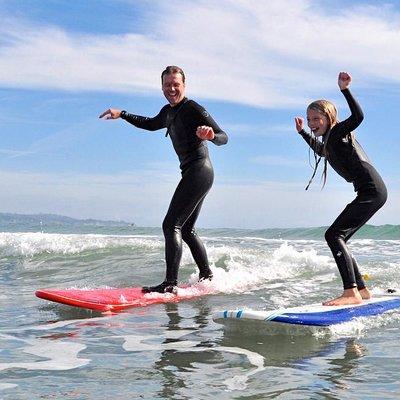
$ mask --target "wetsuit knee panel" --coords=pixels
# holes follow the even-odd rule
[[[329,243],[332,239],[334,237],[331,228],[329,228],[325,233],[324,235],[325,241]]]
[[[163,222],[162,223],[162,229],[164,233],[169,230],[170,226],[171,226],[168,221],[167,218],[164,218]]]
[[[168,233],[172,233],[180,232],[181,230],[181,225],[171,219],[167,217],[163,220],[162,227],[164,234]]]
[[[191,240],[197,236],[195,229],[191,228],[192,229],[186,229],[185,226],[182,229],[182,239],[186,242],[190,241]]]
[[[384,187],[378,192],[376,202],[378,208],[380,208],[386,203],[388,196],[388,195],[386,187]]]
[[[328,244],[336,243],[341,240],[344,240],[343,235],[341,234],[331,227],[325,232],[325,239]]]
[[[377,211],[386,203],[388,194],[387,195],[387,190],[385,186],[376,189],[370,192],[366,192],[365,194],[361,194],[360,196],[360,200],[362,203],[369,204],[368,211],[368,212],[373,214]]]

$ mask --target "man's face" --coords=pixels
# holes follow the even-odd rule
[[[162,90],[166,98],[172,107],[178,104],[185,96],[185,85],[182,79],[182,75],[179,73],[175,73],[164,75],[162,83]]]

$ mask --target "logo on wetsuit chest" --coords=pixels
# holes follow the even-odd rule
[[[209,117],[209,113],[205,110],[204,109],[202,113],[204,117],[208,118]]]

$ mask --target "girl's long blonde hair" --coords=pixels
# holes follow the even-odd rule
[[[308,105],[307,110],[313,110],[323,115],[327,118],[328,122],[328,127],[326,132],[323,136],[322,141],[324,145],[323,149],[324,163],[324,168],[322,176],[323,180],[323,184],[322,188],[324,187],[326,182],[327,176],[327,167],[328,159],[329,155],[327,149],[327,145],[329,137],[331,130],[338,122],[338,113],[336,108],[334,104],[327,100],[321,99],[313,102]],[[307,191],[315,175],[320,161],[322,156],[320,156],[317,160],[316,147],[314,149],[313,147],[315,164],[313,173],[306,188]],[[315,140],[319,140],[316,137]]]

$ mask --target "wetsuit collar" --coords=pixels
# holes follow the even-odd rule
[[[189,99],[186,97],[184,97],[179,103],[172,107],[171,105],[169,106],[173,109],[175,109],[179,110],[179,108]]]

